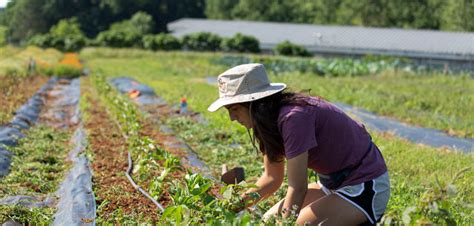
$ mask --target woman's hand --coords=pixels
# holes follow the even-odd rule
[[[247,192],[243,194],[242,193],[239,205],[237,205],[235,209],[232,210],[235,212],[239,212],[245,209],[246,208],[250,207],[258,201],[261,197],[257,192],[251,192],[247,193]]]

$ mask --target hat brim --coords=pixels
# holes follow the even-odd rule
[[[256,92],[249,94],[243,94],[230,97],[226,97],[220,98],[215,101],[208,107],[208,111],[213,112],[217,111],[219,109],[224,106],[239,103],[241,103],[253,101],[272,95],[279,92],[283,90],[287,87],[287,85],[283,83],[270,83],[270,85],[258,92]]]

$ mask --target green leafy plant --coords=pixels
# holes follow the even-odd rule
[[[156,50],[176,50],[181,49],[181,45],[180,40],[169,34],[161,33],[162,34],[154,35],[147,35],[142,38],[143,46],[145,49]]]
[[[237,52],[242,52],[259,53],[260,51],[259,41],[255,37],[251,36],[244,35],[240,33],[238,33],[232,37],[227,39],[223,39],[222,44],[221,42],[222,47],[221,47],[224,51]]]
[[[81,30],[77,18],[73,18],[69,19],[64,19],[59,21],[55,26],[51,27],[49,33],[43,34],[39,34],[32,37],[29,41],[29,45],[34,45],[45,48],[55,48],[64,51],[68,51],[68,52],[81,50],[80,49],[85,46],[87,39],[83,32]]]
[[[311,56],[311,54],[308,50],[303,47],[292,43],[288,41],[284,41],[284,42],[278,44],[275,48],[275,52],[278,54],[288,56],[297,56],[306,57]]]
[[[195,33],[187,35],[185,35],[182,39],[183,47],[190,50],[203,51],[216,51],[220,50],[221,42],[222,42],[222,38],[217,35],[207,32],[198,32],[200,33]]]
[[[154,25],[153,20],[150,15],[143,12],[136,12],[130,20],[126,20],[112,24],[108,30],[101,32],[97,35],[95,43],[101,46],[118,47],[139,47],[141,44],[141,40],[144,35],[151,34]]]

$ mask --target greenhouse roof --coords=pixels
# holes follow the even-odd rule
[[[177,37],[196,32],[211,32],[223,37],[230,37],[238,33],[255,36],[259,40],[262,49],[270,49],[279,43],[287,40],[293,43],[304,46],[312,52],[322,52],[348,54],[381,54],[414,57],[470,60],[474,60],[474,32],[449,32],[426,30],[383,28],[374,28],[351,26],[337,26],[302,24],[246,21],[233,21],[183,18],[168,24],[168,29]]]

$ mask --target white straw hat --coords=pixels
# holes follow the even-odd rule
[[[244,64],[232,68],[219,75],[217,81],[219,89],[219,98],[208,107],[208,111],[213,112],[224,106],[232,104],[253,101],[266,97],[279,92],[286,88],[286,84],[282,83],[269,83],[268,77],[262,64]]]

